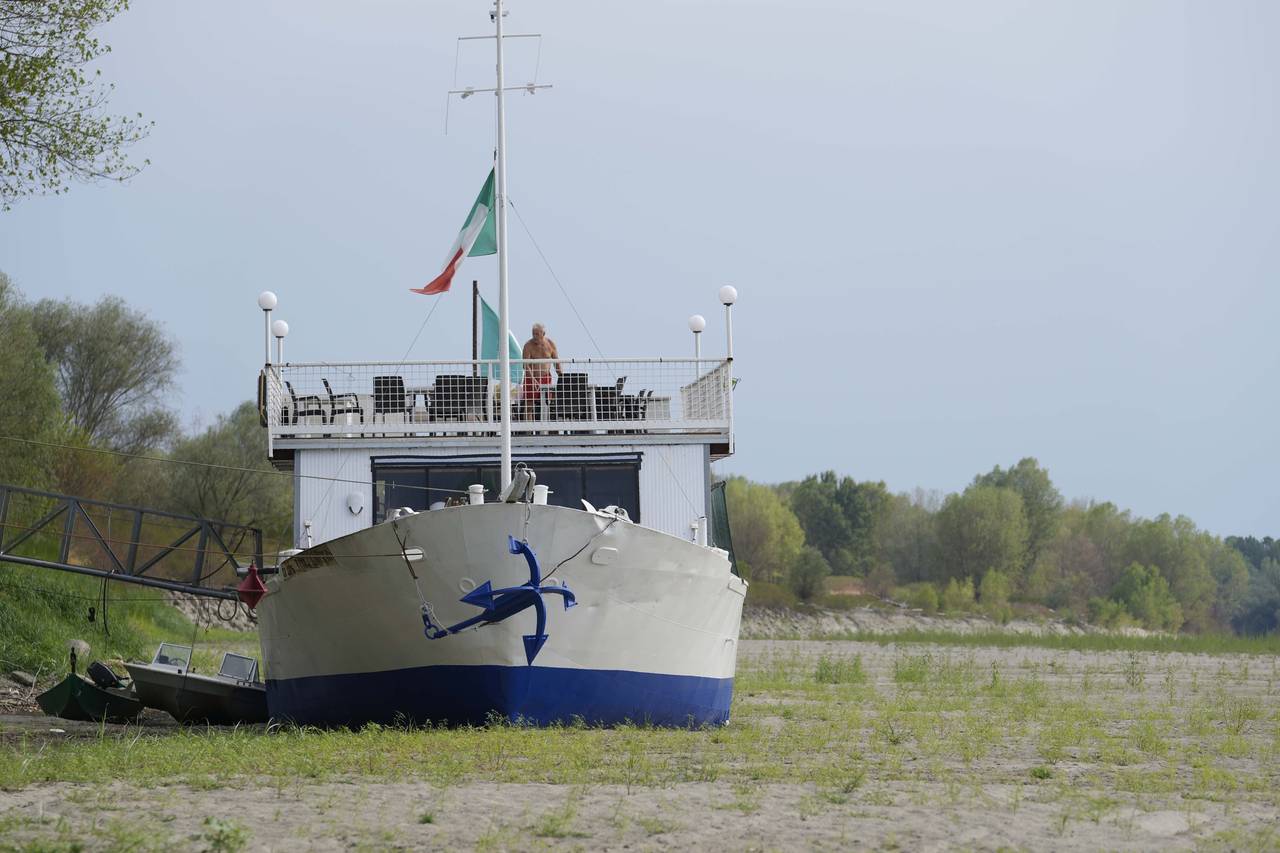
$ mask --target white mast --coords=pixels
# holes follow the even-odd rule
[[[497,246],[499,279],[500,363],[501,376],[500,399],[501,439],[500,488],[504,490],[510,484],[512,471],[511,424],[511,383],[509,346],[508,277],[506,211],[507,189],[506,172],[503,43],[503,0],[494,0],[493,16],[496,29],[496,82],[497,116],[496,164],[497,178],[496,198],[497,212]]]

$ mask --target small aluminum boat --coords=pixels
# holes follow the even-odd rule
[[[229,652],[223,654],[218,674],[208,675],[195,673],[190,666],[192,647],[162,642],[150,664],[126,663],[137,695],[144,705],[166,711],[181,723],[224,725],[267,722],[268,716],[265,687],[259,679],[257,659]]]

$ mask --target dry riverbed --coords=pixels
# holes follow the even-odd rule
[[[370,730],[359,732],[200,732],[109,727],[100,734],[36,717],[0,719],[0,849],[392,849],[396,848],[591,849],[705,848],[1096,849],[1206,848],[1271,850],[1280,845],[1280,667],[1274,655],[1210,655],[762,640],[743,642],[732,723],[721,730],[588,729]]]

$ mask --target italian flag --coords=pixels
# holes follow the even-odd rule
[[[481,256],[495,254],[497,250],[496,239],[496,225],[493,213],[495,206],[495,173],[491,170],[448,255],[442,272],[424,287],[410,289],[415,293],[430,295],[444,293],[450,289],[453,277],[465,256]]]

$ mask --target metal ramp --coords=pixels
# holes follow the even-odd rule
[[[247,572],[249,561],[263,567],[263,535],[259,528],[147,508],[112,503],[0,484],[0,562],[78,573],[116,581],[222,599],[237,599],[235,584]]]

